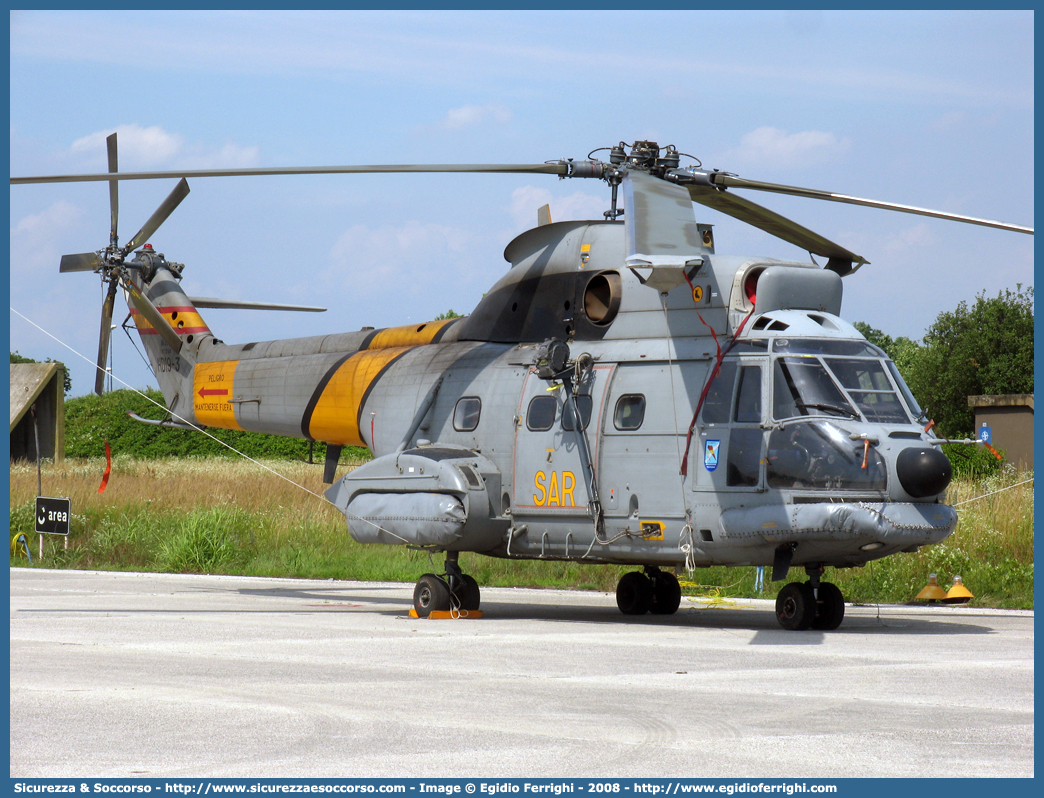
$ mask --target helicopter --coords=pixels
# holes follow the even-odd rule
[[[121,288],[166,402],[166,418],[140,421],[167,427],[240,429],[324,442],[326,498],[344,514],[350,536],[359,543],[397,545],[445,555],[444,572],[423,574],[415,585],[412,611],[419,616],[480,611],[480,587],[461,567],[460,554],[637,566],[617,583],[616,602],[624,615],[673,615],[681,604],[678,571],[714,565],[771,567],[772,581],[785,581],[792,569],[804,569],[805,579],[787,582],[776,595],[775,614],[784,630],[836,630],[846,613],[842,590],[823,578],[826,568],[847,568],[940,542],[954,531],[958,514],[944,499],[953,471],[923,411],[890,358],[841,317],[842,279],[868,263],[864,257],[734,192],[745,189],[862,205],[1033,234],[1029,227],[806,188],[761,182],[702,167],[698,159],[649,140],[598,148],[582,160],[560,159],[538,164],[390,165],[119,172],[115,133],[107,139],[108,173],[11,178],[11,183],[107,181],[112,222],[107,248],[61,258],[60,272],[94,271],[108,287],[102,307],[96,390],[102,392],[115,295]],[[602,180],[610,188],[610,207],[599,220],[553,222],[547,205],[538,210],[537,225],[509,242],[503,255],[510,266],[467,317],[301,338],[228,344],[217,338],[198,311],[215,307],[321,310],[308,307],[189,297],[180,286],[184,268],[146,243],[188,194],[188,177],[399,172],[515,173]],[[809,262],[716,253],[713,226],[696,220],[694,204],[730,215],[809,252]],[[143,227],[122,247],[117,234],[119,180],[174,178],[180,181]],[[340,454],[346,445],[366,446],[374,459],[337,477]]]

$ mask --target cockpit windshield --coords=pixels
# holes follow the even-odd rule
[[[773,414],[775,419],[786,419],[800,416],[821,415],[859,419],[859,414],[836,384],[823,364],[818,358],[807,356],[803,357],[779,357],[774,362],[774,395]]]
[[[773,417],[777,420],[806,416],[844,417],[878,423],[909,424],[912,420],[895,386],[898,385],[915,416],[920,411],[892,363],[884,359],[884,353],[868,344],[850,341],[844,351],[837,347],[809,347],[807,341],[803,347],[807,354],[789,354],[775,358],[773,366]]]
[[[880,360],[834,358],[830,357],[823,360],[868,421],[883,423],[911,423],[896,392],[891,383]]]

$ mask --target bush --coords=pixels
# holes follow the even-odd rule
[[[163,457],[235,457],[237,451],[256,459],[278,459],[304,461],[308,459],[309,443],[303,439],[225,429],[210,428],[205,432],[164,428],[143,424],[130,418],[128,413],[134,413],[144,418],[159,419],[165,417],[164,402],[161,392],[147,388],[143,394],[132,390],[113,391],[99,397],[93,394],[69,399],[65,404],[66,436],[65,453],[67,457],[84,458],[101,456],[104,452],[104,443],[107,439],[114,455],[145,459]],[[346,447],[341,458],[366,459],[369,451],[361,447]],[[323,462],[326,452],[325,443],[315,442],[313,456],[316,462]]]
[[[968,478],[972,479],[984,477],[998,472],[1003,464],[993,453],[983,445],[975,444],[943,444],[941,448],[950,461],[953,468],[953,478]],[[996,450],[1004,457],[1003,450]]]

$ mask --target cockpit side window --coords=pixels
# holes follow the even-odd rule
[[[757,365],[742,365],[739,370],[738,384],[733,415],[733,426],[729,435],[726,468],[727,472],[726,483],[730,486],[755,487],[759,486],[762,456],[762,445],[764,434],[760,426],[761,418],[761,367]]]
[[[739,383],[733,420],[740,423],[759,423],[761,419],[761,367],[756,366],[743,366],[740,370]]]
[[[885,361],[895,383],[899,388],[914,418],[918,420],[922,419],[924,415],[924,411],[920,406],[902,377],[894,363],[891,361]]]
[[[723,424],[729,421],[730,412],[737,368],[736,360],[727,360],[722,363],[719,374],[713,378],[701,411],[703,424]]]

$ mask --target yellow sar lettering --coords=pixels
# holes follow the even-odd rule
[[[534,502],[536,506],[576,507],[573,493],[576,483],[575,475],[569,471],[562,471],[560,480],[558,471],[550,471],[550,477],[543,471],[538,471],[534,478],[534,484],[538,492],[533,495]]]

